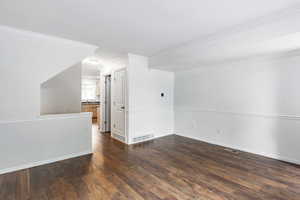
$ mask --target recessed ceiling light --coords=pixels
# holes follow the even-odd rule
[[[95,65],[100,65],[101,64],[101,60],[97,58],[93,57],[89,57],[91,58],[87,58],[83,60],[83,62],[88,64]]]

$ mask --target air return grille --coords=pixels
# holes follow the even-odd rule
[[[154,136],[153,134],[150,134],[146,135],[133,138],[133,142],[136,143],[146,141],[151,139],[155,137]]]

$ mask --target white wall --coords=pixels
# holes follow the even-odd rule
[[[163,135],[173,134],[173,120],[174,118],[173,105],[174,73],[164,71],[149,69],[148,66],[148,58],[139,55],[129,54],[128,57],[129,61],[128,68],[128,116],[129,122],[128,126],[129,136],[129,143],[132,143],[132,138],[149,134],[154,134],[155,137],[165,136]],[[161,93],[165,93],[165,97],[160,97]]]
[[[41,84],[41,115],[52,114],[58,114],[77,113],[81,112],[81,62],[65,70],[49,80]]]
[[[25,121],[0,122],[1,137],[0,144],[0,174],[40,165],[74,157],[92,153],[92,130],[91,113],[79,113],[81,114],[46,116],[44,116],[38,119]]]
[[[213,66],[202,66],[205,68],[186,71],[176,72],[175,79],[175,129],[177,134],[217,144],[251,152],[279,159],[300,163],[300,148],[299,144],[300,138],[300,94],[299,89],[300,81],[299,77],[300,71],[299,65],[300,61],[300,54],[297,52],[289,54],[274,57],[270,57],[251,59]]]
[[[0,108],[0,120],[7,120],[30,119],[37,117],[40,113],[40,84],[54,76],[60,72],[80,61],[87,56],[92,55],[96,48],[95,46],[68,40],[47,36],[31,32],[14,29],[2,26],[0,26],[0,92],[1,90],[0,97],[1,101]]]

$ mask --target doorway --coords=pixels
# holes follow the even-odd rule
[[[127,143],[128,139],[126,133],[126,110],[127,86],[126,68],[121,68],[123,69],[113,70],[109,73],[101,75],[101,103],[101,114],[103,117],[101,121],[101,126],[100,131],[103,133],[110,133],[111,137],[122,142]]]
[[[104,127],[103,131],[106,132],[110,132],[111,130],[111,75],[106,75],[105,78],[105,90],[104,107]]]
[[[90,63],[90,59],[85,59],[82,63],[81,84],[81,112],[87,112],[92,113],[92,120],[93,124],[95,124],[99,125],[100,123],[100,112],[99,114],[100,108],[100,70],[98,65],[94,65],[93,63]]]

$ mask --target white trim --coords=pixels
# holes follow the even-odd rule
[[[21,170],[30,168],[39,166],[56,162],[68,159],[82,156],[90,154],[94,153],[93,152],[92,150],[87,150],[82,152],[76,153],[74,153],[58,157],[46,160],[38,161],[30,163],[24,164],[17,166],[9,168],[3,169],[0,170],[0,175],[3,174],[12,172]]]
[[[250,153],[262,156],[273,159],[285,162],[287,162],[295,164],[300,165],[300,160],[295,159],[291,158],[289,158],[282,156],[274,154],[270,154],[265,152],[261,152],[255,151],[249,149],[232,146],[226,145],[226,144],[213,141],[202,140],[196,137],[190,136],[185,135],[180,133],[175,133],[175,135],[192,139],[215,145],[222,146],[222,147],[234,149],[248,153]]]
[[[42,115],[37,118],[41,119],[49,119],[64,118],[75,118],[88,117],[92,116],[92,113],[90,112],[79,112],[81,113],[77,113],[63,114],[54,114],[46,115]]]
[[[193,112],[204,113],[202,112],[210,113],[214,113],[231,115],[235,115],[246,116],[255,117],[270,118],[274,118],[290,120],[300,120],[300,115],[296,115],[280,114],[275,114],[259,113],[255,113],[239,112],[225,111],[210,109],[206,109],[189,108],[185,109],[175,109],[174,112]]]
[[[33,122],[36,121],[45,120],[62,119],[81,118],[91,118],[92,114],[88,112],[83,112],[79,113],[63,114],[41,115],[36,118],[37,119],[20,120],[4,121],[0,121],[0,124],[17,123]]]

